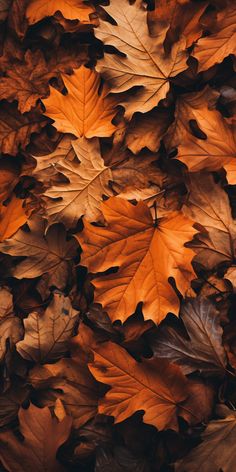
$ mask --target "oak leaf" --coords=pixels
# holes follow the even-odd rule
[[[203,169],[206,171],[219,169],[230,162],[236,156],[235,152],[236,140],[236,128],[234,124],[230,124],[221,114],[218,110],[212,108],[216,101],[217,97],[217,93],[207,87],[201,91],[196,93],[183,94],[178,98],[176,104],[175,121],[168,131],[165,142],[169,151],[178,146],[178,153],[177,158],[186,165],[191,172],[197,172]],[[197,124],[197,137],[193,129]]]
[[[112,192],[108,186],[109,180],[112,180],[112,173],[110,169],[106,167],[100,153],[100,146],[97,139],[88,140],[85,138],[81,138],[71,143],[71,144],[77,158],[71,162],[67,160],[61,161],[55,164],[56,170],[68,178],[68,183],[52,186],[43,194],[47,197],[47,204],[46,208],[48,219],[51,224],[59,221],[64,223],[67,227],[71,227],[75,226],[78,219],[84,214],[88,220],[96,221],[101,214],[100,205],[103,195],[111,196]]]
[[[105,54],[104,58],[99,60],[96,67],[97,71],[100,72],[109,83],[111,92],[117,93],[124,92],[135,86],[142,86],[142,89],[135,98],[129,97],[122,103],[126,109],[126,115],[129,119],[134,112],[148,112],[158,104],[160,100],[165,98],[169,88],[169,79],[175,76],[187,68],[186,62],[185,41],[183,38],[173,46],[172,51],[170,55],[165,55],[163,43],[168,26],[163,28],[158,31],[158,35],[153,39],[149,34],[147,20],[147,15],[141,5],[142,1],[136,1],[134,5],[129,5],[126,0],[111,0],[110,5],[104,8],[109,15],[116,21],[116,25],[112,24],[107,21],[101,20],[99,26],[95,32],[95,36],[102,41],[106,45],[113,46],[125,55],[125,57],[117,54]]]
[[[49,16],[53,16],[59,10],[65,18],[71,20],[79,20],[86,23],[90,22],[89,15],[94,12],[93,7],[87,4],[82,0],[50,0],[49,2],[46,0],[30,0],[29,4],[26,11],[26,16],[29,22],[29,24],[33,24],[39,21],[43,18]]]
[[[218,13],[217,22],[215,29],[211,34],[199,39],[195,47],[193,56],[198,60],[199,63],[198,72],[208,69],[216,64],[221,62],[230,54],[236,54],[236,7],[233,1],[229,6]]]
[[[160,218],[155,225],[149,209],[142,201],[135,206],[121,198],[113,197],[100,205],[108,227],[96,227],[84,220],[84,230],[76,236],[83,249],[81,263],[89,268],[90,273],[103,272],[113,267],[118,267],[118,271],[109,275],[94,278],[92,282],[95,287],[95,301],[101,303],[113,321],[117,319],[124,321],[134,312],[138,303],[143,301],[143,313],[145,318],[159,323],[169,311],[178,315],[179,301],[175,292],[168,282],[169,276],[174,277],[179,290],[184,294],[194,276],[194,272],[190,262],[195,254],[184,246],[185,242],[191,239],[197,231],[192,226],[192,222],[181,213],[175,212],[164,218]]]
[[[100,78],[98,73],[83,66],[78,69],[75,69],[73,75],[69,76],[61,73],[65,85],[68,91],[68,95],[62,95],[59,91],[54,88],[50,87],[50,94],[49,98],[43,100],[46,110],[45,115],[53,119],[55,122],[54,126],[60,131],[64,133],[70,133],[78,137],[86,136],[86,138],[99,137],[108,137],[112,135],[116,128],[111,122],[116,113],[115,108],[116,103],[115,99],[108,97],[104,87],[99,95]]]
[[[49,408],[45,408],[41,409],[31,404],[27,410],[20,408],[19,413],[20,430],[25,440],[21,442],[12,431],[0,432],[1,443],[0,448],[0,458],[7,471],[28,472],[32,472],[32,466],[35,472],[41,472],[45,471],[52,472],[65,472],[64,467],[60,464],[56,458],[56,454],[58,449],[67,439],[70,433],[71,425],[71,419],[67,416],[63,421],[59,422],[54,418],[52,418]]]
[[[60,289],[64,288],[68,280],[72,267],[71,260],[76,254],[76,245],[73,240],[67,241],[65,229],[62,225],[54,225],[49,228],[45,236],[45,224],[42,219],[35,218],[28,221],[29,232],[19,229],[12,238],[6,240],[0,244],[0,251],[11,256],[26,256],[26,259],[20,262],[13,270],[12,275],[18,279],[27,278],[34,278],[46,273],[49,274],[49,286],[53,285]]]
[[[25,334],[24,339],[17,343],[17,350],[23,358],[33,361],[43,363],[47,361],[57,359],[63,356],[67,350],[69,340],[72,335],[75,324],[78,318],[78,312],[72,308],[70,299],[59,292],[54,294],[53,299],[43,314],[36,312],[30,313],[28,318],[24,319]]]
[[[230,263],[234,260],[234,250],[236,235],[236,224],[232,217],[228,197],[220,185],[215,183],[211,175],[201,173],[199,174],[191,174],[188,184],[189,195],[185,205],[182,210],[187,216],[199,222],[205,228],[206,232],[197,235],[191,245],[196,253],[195,260],[204,267],[211,270],[219,264],[227,262]]]
[[[176,463],[175,468],[175,472],[197,472],[202,469],[205,472],[219,472],[219,470],[223,470],[225,472],[232,472],[236,459],[234,451],[234,447],[236,435],[236,415],[235,411],[230,410],[225,406],[218,406],[224,417],[222,419],[211,421],[202,435],[203,442],[195,448],[185,457]]]
[[[164,358],[180,366],[185,375],[197,370],[206,375],[224,375],[227,361],[225,352],[222,343],[222,337],[223,331],[220,325],[219,313],[208,299],[200,298],[196,298],[182,306],[181,313],[181,318],[187,331],[189,338],[183,336],[177,330],[170,326],[164,326],[159,329],[155,341],[152,345],[155,355],[159,358]]]
[[[116,423],[123,421],[139,410],[144,410],[144,422],[155,426],[159,429],[178,429],[177,420],[177,416],[180,408],[179,404],[187,398],[187,380],[178,367],[163,360],[146,360],[141,363],[136,362],[123,348],[116,344],[108,342],[93,349],[94,355],[94,361],[89,364],[89,368],[96,379],[100,382],[110,385],[111,389],[106,393],[104,398],[100,400],[98,413],[114,416]]]

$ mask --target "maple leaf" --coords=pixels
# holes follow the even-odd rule
[[[225,472],[232,472],[235,462],[235,457],[234,448],[236,433],[236,413],[225,406],[226,405],[217,407],[219,408],[221,415],[225,415],[222,419],[211,421],[202,435],[203,442],[195,448],[185,457],[176,463],[175,468],[175,472],[198,472],[201,468],[205,472],[219,472],[219,470],[223,470]]]
[[[123,421],[139,410],[144,410],[144,422],[154,425],[160,430],[169,428],[178,429],[177,422],[177,417],[179,410],[179,404],[187,398],[187,380],[181,372],[178,366],[173,365],[164,360],[146,360],[141,363],[136,362],[123,348],[111,342],[108,342],[96,348],[93,347],[94,357],[94,362],[89,364],[89,369],[98,381],[104,383],[109,384],[111,388],[100,401],[98,409],[99,413],[114,416],[115,422],[119,422]]]
[[[26,278],[35,278],[45,273],[49,273],[49,286],[53,285],[60,289],[64,288],[71,270],[71,260],[76,253],[75,241],[66,241],[66,234],[63,225],[52,225],[44,236],[45,226],[43,221],[36,218],[28,221],[29,233],[21,229],[11,238],[6,240],[0,244],[0,251],[6,254],[17,256],[26,256],[26,259],[20,262],[13,270],[13,276],[19,279]]]
[[[100,146],[97,139],[89,140],[85,138],[81,138],[71,142],[72,146],[79,161],[77,159],[71,162],[65,160],[58,162],[55,166],[56,170],[66,176],[69,182],[66,184],[54,185],[43,194],[47,197],[51,197],[47,201],[47,216],[51,224],[58,221],[63,222],[67,227],[71,227],[75,226],[78,219],[84,214],[89,220],[96,221],[99,217],[101,213],[99,209],[103,194],[108,195],[112,194],[111,190],[108,186],[109,180],[112,180],[112,173],[110,169],[104,165],[104,162],[100,154]]]
[[[73,419],[73,424],[76,429],[80,428],[89,420],[95,416],[97,412],[98,396],[98,390],[97,385],[87,366],[86,361],[82,355],[77,357],[73,355],[73,359],[60,359],[56,364],[47,364],[43,366],[36,366],[30,371],[29,380],[35,389],[38,389],[40,402],[47,405],[55,403],[56,399],[60,398],[66,411]]]
[[[126,55],[124,56],[113,54],[105,54],[104,58],[99,60],[96,68],[99,73],[100,71],[109,84],[111,92],[117,93],[126,91],[135,86],[142,86],[143,88],[135,98],[129,97],[122,103],[126,109],[126,115],[129,119],[134,112],[148,112],[159,103],[160,100],[165,98],[169,88],[169,79],[175,76],[187,68],[186,62],[185,39],[181,40],[173,46],[172,51],[170,55],[165,55],[163,45],[163,41],[168,27],[163,27],[155,38],[151,38],[149,34],[147,22],[147,14],[141,6],[141,1],[136,1],[134,5],[129,5],[126,0],[115,1],[111,0],[110,5],[104,8],[109,15],[116,21],[117,25],[101,20],[98,28],[96,28],[95,36],[106,44],[113,46]]]
[[[101,303],[108,313],[112,320],[118,319],[125,321],[135,310],[138,303],[143,301],[143,313],[145,318],[152,319],[158,324],[165,317],[168,311],[178,314],[179,302],[177,295],[168,282],[170,276],[174,277],[178,288],[184,294],[195,276],[191,263],[194,253],[190,250],[184,247],[184,243],[192,238],[197,231],[192,227],[192,222],[181,213],[173,212],[167,217],[159,219],[155,225],[149,209],[142,201],[135,206],[121,198],[113,197],[100,205],[108,227],[96,227],[84,220],[84,230],[76,236],[83,249],[81,263],[87,267],[92,272],[103,272],[113,267],[119,267],[117,272],[100,278],[96,277],[92,282],[95,287],[95,301]]]
[[[59,359],[67,351],[69,338],[72,336],[74,326],[78,318],[78,312],[72,308],[70,299],[59,292],[55,293],[52,301],[43,314],[36,312],[31,313],[28,318],[24,319],[25,333],[24,339],[18,342],[16,346],[18,351],[21,355],[25,359],[42,363],[51,360]]]
[[[57,130],[66,133],[70,133],[78,137],[84,136],[88,138],[97,137],[107,137],[112,135],[116,128],[111,122],[116,113],[114,107],[116,104],[115,99],[108,97],[104,88],[99,95],[100,77],[96,72],[81,65],[80,69],[75,70],[72,76],[61,74],[65,85],[68,91],[68,95],[62,95],[59,91],[54,88],[50,87],[50,94],[49,98],[43,100],[46,110],[45,114],[54,120]]]
[[[71,20],[79,20],[82,22],[90,23],[89,15],[94,12],[93,7],[87,4],[82,0],[50,0],[49,2],[46,0],[30,0],[29,4],[26,11],[26,16],[29,22],[29,24],[33,24],[39,21],[43,18],[47,16],[53,16],[59,10],[65,18]]]
[[[23,114],[19,112],[16,105],[5,102],[1,103],[0,116],[0,148],[2,153],[14,155],[21,149],[25,149],[30,140],[31,134],[39,132],[48,122],[46,118],[36,110]]]
[[[0,240],[1,242],[8,238],[10,238],[19,228],[25,224],[27,220],[27,216],[23,207],[24,201],[17,198],[13,195],[8,205],[0,205]]]
[[[178,153],[177,158],[187,166],[189,171],[194,172],[202,170],[218,170],[224,165],[229,163],[236,156],[235,151],[236,142],[235,125],[228,123],[218,110],[210,108],[216,101],[217,96],[215,92],[208,87],[197,93],[184,94],[177,99],[175,115],[176,119],[172,126],[168,130],[165,140],[167,147],[170,152],[174,147],[178,146]],[[196,123],[199,129],[197,133],[198,138],[193,132],[193,125]]]
[[[198,60],[199,63],[198,72],[208,69],[216,64],[221,62],[230,54],[236,54],[236,31],[235,27],[236,19],[236,5],[233,3],[217,14],[217,22],[214,33],[200,39],[199,40],[194,48],[194,52],[193,56]]]
[[[171,326],[164,326],[159,329],[157,336],[153,344],[154,354],[159,358],[164,358],[179,365],[184,373],[188,374],[196,370],[198,370],[206,375],[224,375],[226,367],[226,355],[222,343],[222,337],[223,331],[220,325],[219,314],[209,300],[202,298],[196,298],[182,306],[181,312],[181,317],[190,339],[187,339]]]
[[[235,222],[232,218],[231,211],[227,195],[223,190],[220,185],[215,183],[211,175],[202,174],[191,174],[188,185],[189,195],[186,204],[183,208],[183,211],[188,217],[200,222],[205,229],[206,233],[199,234],[191,245],[196,253],[195,260],[207,269],[211,269],[224,262],[231,262],[234,258],[234,242],[236,238],[236,226]]]
[[[58,449],[67,439],[70,433],[71,425],[71,419],[67,416],[60,423],[52,416],[48,407],[41,409],[31,404],[27,410],[20,408],[19,413],[20,430],[25,440],[21,442],[12,431],[0,432],[1,443],[0,448],[0,458],[5,468],[9,471],[17,470],[17,472],[31,472],[33,465],[35,472],[41,472],[46,469],[49,472],[65,472],[64,467],[56,460],[56,454]]]

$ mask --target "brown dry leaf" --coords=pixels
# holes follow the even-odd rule
[[[17,350],[23,358],[28,360],[42,363],[62,357],[68,349],[69,340],[72,335],[75,324],[78,319],[78,312],[72,308],[70,299],[59,292],[55,292],[53,299],[42,315],[40,312],[34,312],[29,315],[28,318],[24,319],[25,335],[23,340],[17,343]]]
[[[105,44],[113,46],[126,55],[125,57],[115,54],[105,54],[104,58],[99,60],[96,67],[97,71],[102,73],[104,77],[109,83],[111,92],[117,93],[124,92],[135,86],[142,86],[142,90],[135,97],[129,96],[122,102],[126,109],[126,117],[130,119],[134,112],[148,112],[159,103],[160,100],[165,98],[169,88],[169,79],[175,76],[187,68],[186,60],[187,60],[185,39],[182,39],[173,46],[172,51],[170,55],[165,55],[163,46],[163,42],[168,26],[159,30],[155,40],[149,36],[147,21],[147,15],[142,6],[141,0],[136,1],[134,5],[130,5],[126,0],[111,0],[110,5],[104,8],[109,15],[117,22],[117,26],[101,19],[99,26],[95,31],[95,36]]]
[[[236,54],[236,6],[234,2],[230,3],[230,5],[222,11],[218,13],[216,27],[212,34],[202,38],[198,41],[195,47],[193,56],[198,60],[199,64],[198,71],[203,71],[208,69],[216,64],[221,62],[230,54]]]
[[[54,125],[58,131],[65,133],[70,133],[78,137],[86,136],[86,138],[101,137],[108,137],[112,135],[116,128],[111,122],[116,113],[115,106],[117,102],[114,98],[108,97],[104,87],[99,95],[100,77],[95,71],[82,66],[74,71],[73,75],[69,76],[64,74],[61,74],[68,93],[67,95],[62,95],[59,91],[54,88],[50,87],[50,95],[48,99],[43,100],[46,110],[45,114],[56,122]]]
[[[18,230],[16,234],[11,238],[6,240],[0,244],[0,252],[14,256],[26,256],[26,259],[20,262],[17,266],[13,268],[12,275],[18,279],[27,278],[34,278],[46,273],[49,275],[48,286],[55,286],[60,289],[63,289],[67,283],[68,278],[71,274],[72,266],[71,260],[76,254],[76,245],[74,240],[67,241],[65,229],[62,225],[52,225],[45,234],[45,222],[41,219],[35,218],[29,220],[28,224],[30,231]]]
[[[98,387],[88,368],[85,360],[83,356],[75,356],[71,359],[62,359],[54,364],[48,364],[44,366],[36,366],[30,371],[29,380],[33,387],[38,390],[40,402],[48,405],[53,404],[59,397],[65,410],[73,419],[73,427],[79,428],[96,415],[98,402]]]
[[[223,419],[211,421],[202,435],[203,442],[192,450],[188,455],[176,463],[175,468],[175,472],[199,472],[199,470],[206,472],[219,472],[219,470],[223,470],[225,472],[232,472],[234,469],[236,459],[234,446],[236,437],[236,413],[228,408],[224,405],[220,405],[219,409],[222,413]]]
[[[82,247],[83,252],[81,260],[82,265],[86,265],[91,273],[103,272],[113,267],[118,267],[118,271],[109,275],[94,278],[92,282],[95,287],[95,301],[101,303],[113,321],[117,319],[124,321],[134,312],[138,303],[143,301],[143,312],[145,319],[151,319],[158,324],[170,311],[178,316],[179,306],[179,300],[174,290],[168,282],[170,275],[174,277],[179,291],[184,294],[188,288],[194,276],[194,272],[190,262],[195,254],[184,246],[185,242],[191,240],[196,231],[192,226],[192,221],[179,212],[171,212],[168,217],[160,218],[155,226],[149,209],[142,201],[135,206],[121,198],[113,197],[100,205],[108,227],[96,227],[84,220],[84,231],[75,235]]]
[[[46,209],[49,223],[51,224],[59,221],[64,223],[68,227],[74,227],[79,218],[84,214],[89,221],[97,221],[101,215],[100,206],[102,199],[102,195],[111,196],[112,192],[108,185],[109,181],[112,180],[112,173],[110,169],[106,167],[100,153],[100,147],[99,142],[96,138],[89,140],[85,138],[81,138],[71,143],[71,144],[77,158],[71,162],[65,159],[55,164],[55,169],[67,177],[69,183],[64,183],[52,186],[44,194],[47,198],[47,204]]]
[[[203,169],[206,171],[213,170],[217,170],[229,163],[236,154],[235,150],[236,146],[236,128],[234,124],[230,124],[217,110],[210,107],[215,104],[218,93],[207,87],[201,91],[196,93],[184,94],[177,98],[175,117],[175,121],[169,129],[166,136],[165,141],[168,150],[171,151],[173,148],[178,147],[178,153],[177,158],[185,164],[190,172],[197,172]],[[196,125],[201,129],[197,131],[197,137],[193,134],[193,129]]]
[[[43,0],[30,0],[29,4],[26,11],[26,16],[29,22],[29,24],[33,24],[39,21],[43,18],[49,16],[53,16],[57,11],[61,12],[65,19],[74,20],[78,20],[84,23],[91,23],[89,15],[94,12],[94,8],[82,0],[49,0],[51,1]]]
[[[188,397],[188,381],[177,366],[170,364],[164,360],[160,360],[155,359],[145,360],[140,363],[136,362],[123,348],[111,342],[107,342],[100,346],[93,349],[94,355],[94,362],[89,364],[89,369],[98,381],[110,385],[111,389],[106,394],[104,398],[100,400],[99,409],[99,413],[114,416],[116,422],[120,422],[131,416],[137,411],[144,410],[144,422],[155,426],[160,430],[169,428],[178,430],[177,416],[179,412],[180,404]]]
[[[71,419],[67,417],[59,423],[56,418],[52,418],[49,408],[45,408],[41,409],[31,404],[27,410],[20,408],[19,413],[20,430],[25,440],[21,442],[12,431],[0,432],[1,443],[0,448],[0,458],[3,465],[8,471],[27,472],[32,472],[32,466],[35,472],[40,472],[44,471],[51,472],[65,472],[64,467],[60,464],[56,458],[56,454],[58,449],[67,439],[70,433],[71,425]]]
[[[168,49],[171,48],[174,43],[179,40],[180,36],[183,35],[186,39],[186,47],[190,47],[193,43],[201,37],[203,27],[200,20],[207,6],[207,2],[205,1],[195,2],[187,0],[183,1],[175,0],[155,0],[155,10],[148,12],[148,23],[151,34],[154,38],[159,32],[160,28],[163,28],[163,24],[167,28],[164,40],[164,44]]]
[[[22,324],[20,319],[15,316],[14,312],[12,295],[7,288],[1,288],[0,291],[0,360],[2,361],[6,353],[7,347],[7,342],[11,349],[22,337],[23,335],[23,329]]]
[[[11,6],[11,0],[1,0],[0,7],[0,22],[3,22],[7,18],[10,6]]]
[[[5,205],[0,204],[0,243],[6,239],[11,237],[19,228],[25,224],[28,218],[23,207],[24,201],[17,198],[13,195],[9,203]]]
[[[196,298],[182,306],[181,313],[181,318],[189,336],[189,340],[171,326],[164,326],[159,329],[155,341],[152,345],[155,356],[167,359],[171,362],[179,365],[185,375],[197,370],[207,376],[212,375],[224,375],[226,368],[226,355],[222,343],[222,337],[223,331],[220,325],[219,313],[208,299],[201,298]]]
[[[23,114],[18,111],[16,104],[10,104],[5,101],[1,103],[0,114],[0,149],[2,153],[16,155],[18,151],[25,148],[29,142],[32,133],[38,133],[48,122],[47,118],[45,117],[36,110]]]
[[[226,350],[229,361],[232,367],[236,370],[236,324],[235,320],[232,320],[231,322],[227,324],[224,328],[223,339],[223,343]]]
[[[125,137],[125,142],[128,147],[134,154],[138,154],[144,147],[148,148],[151,151],[156,152],[159,148],[160,142],[168,128],[172,120],[172,117],[168,109],[156,109],[143,115],[139,113],[135,114],[130,124]]]
[[[215,183],[211,175],[202,174],[192,174],[187,185],[189,191],[189,195],[187,199],[186,204],[183,208],[183,212],[189,217],[199,222],[206,230],[205,234],[198,235],[191,244],[197,254],[195,260],[207,269],[212,269],[221,263],[230,262],[234,259],[236,232],[236,224],[232,217],[229,202],[227,195],[223,190],[220,185]]]
[[[17,161],[11,157],[10,157],[5,156],[5,157],[0,159],[0,201],[1,203],[5,201],[9,196],[19,180],[20,171],[20,167],[19,162],[15,162]]]

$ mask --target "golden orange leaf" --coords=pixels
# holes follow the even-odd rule
[[[89,15],[94,12],[94,8],[84,3],[83,0],[30,0],[29,4],[26,11],[26,16],[30,24],[40,21],[43,17],[51,16],[59,10],[65,18],[71,20],[77,20],[88,23],[90,20]]]

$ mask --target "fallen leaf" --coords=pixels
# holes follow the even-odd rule
[[[43,315],[37,311],[29,314],[28,318],[24,319],[25,334],[24,339],[17,343],[17,350],[23,358],[32,361],[43,363],[47,361],[57,359],[63,356],[67,350],[69,340],[72,335],[75,324],[78,319],[78,312],[72,308],[69,297],[65,297],[62,293],[56,292],[54,295],[53,299],[45,311]]]
[[[95,287],[95,301],[101,303],[113,321],[117,319],[124,321],[134,312],[138,303],[143,301],[143,312],[145,319],[151,319],[158,324],[170,311],[178,316],[179,302],[177,295],[168,282],[168,278],[171,274],[175,279],[178,289],[184,294],[189,286],[190,282],[194,277],[194,273],[191,263],[194,253],[183,245],[197,232],[192,226],[192,222],[182,214],[177,212],[172,213],[167,217],[159,219],[155,225],[149,209],[142,201],[135,206],[120,198],[114,197],[102,203],[101,208],[105,219],[108,223],[107,227],[96,227],[84,220],[84,232],[75,235],[83,250],[81,263],[86,266],[91,273],[103,272],[113,267],[118,267],[118,271],[107,276],[94,278],[92,282]]]
[[[61,75],[68,92],[67,96],[62,94],[54,88],[50,87],[50,94],[49,98],[43,100],[46,110],[45,115],[54,120],[57,130],[66,133],[70,133],[78,137],[84,136],[87,138],[111,136],[116,128],[111,122],[116,113],[115,107],[116,103],[114,99],[106,96],[105,87],[99,95],[100,77],[96,72],[81,65],[80,69],[74,70],[73,75],[69,76],[61,73]]]
[[[25,224],[28,218],[23,207],[24,201],[17,198],[13,195],[10,201],[7,205],[0,205],[0,240],[1,242],[8,238],[10,238],[19,228]]]
[[[52,16],[58,11],[60,11],[64,17],[64,18],[72,20],[80,20],[78,21],[89,23],[90,21],[89,15],[94,12],[93,7],[87,4],[82,0],[50,0],[50,2],[43,0],[30,0],[29,4],[26,11],[26,16],[29,22],[29,24],[33,24],[39,21],[43,18],[48,16]]]
[[[0,448],[0,457],[3,465],[9,472],[14,470],[18,472],[31,472],[33,467],[35,472],[41,472],[46,469],[49,472],[65,472],[64,467],[60,464],[56,458],[56,454],[58,449],[67,439],[70,433],[71,425],[71,419],[67,416],[61,423],[52,417],[49,408],[40,409],[32,404],[27,410],[20,408],[19,413],[20,430],[24,438],[23,442],[19,441],[12,431],[0,432],[1,443]]]

